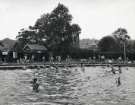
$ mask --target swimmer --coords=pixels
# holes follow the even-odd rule
[[[115,72],[115,68],[114,70],[113,65],[111,65],[111,71],[113,74],[117,74]]]
[[[37,78],[34,78],[32,82],[33,91],[35,92],[39,92],[39,84],[37,82]]]
[[[119,66],[118,70],[121,75],[122,72],[121,67]]]
[[[118,77],[117,82],[117,86],[120,86],[121,84],[120,77]]]
[[[85,68],[83,64],[81,62],[81,68],[82,72],[85,72]]]

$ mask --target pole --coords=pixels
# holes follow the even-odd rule
[[[126,52],[125,41],[124,42],[124,63],[126,63]]]

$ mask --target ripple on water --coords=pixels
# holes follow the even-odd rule
[[[47,103],[51,105],[134,105],[135,103],[135,81],[134,76],[135,72],[134,68],[129,67],[128,69],[123,67],[122,70],[121,79],[122,85],[118,87],[117,88],[116,81],[116,77],[108,70],[111,68],[105,67],[106,68],[98,67],[85,67],[83,68],[83,72],[80,67],[63,68],[59,68],[57,69],[53,67],[49,68],[45,68],[30,70],[30,69],[23,71],[0,71],[0,104],[5,105],[2,103],[12,103],[10,102],[17,103],[37,103],[37,105],[45,105],[42,103]],[[32,91],[32,87],[30,81],[35,77],[37,77],[40,85],[40,89],[39,93],[35,93]],[[44,102],[39,104],[38,103],[38,102]]]

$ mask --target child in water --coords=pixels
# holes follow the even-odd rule
[[[118,70],[121,75],[122,72],[121,67],[119,66]]]
[[[35,92],[39,92],[39,84],[37,82],[37,78],[34,78],[32,82],[33,91]]]
[[[116,75],[114,67],[111,65],[111,71],[114,75],[115,73]]]
[[[120,86],[121,84],[120,77],[118,77],[117,86]]]
[[[121,85],[121,81],[120,76],[116,79],[116,83],[117,87]]]

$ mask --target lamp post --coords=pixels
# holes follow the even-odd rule
[[[124,62],[125,64],[127,60],[126,55],[126,43],[127,39],[130,39],[130,36],[128,34],[126,29],[122,28],[118,28],[118,30],[114,32],[115,35],[119,40],[122,46],[123,58],[124,58]]]
[[[124,49],[123,47],[124,53],[124,62],[125,64],[127,60],[126,55],[126,48],[125,41],[124,39],[123,45]]]
[[[128,39],[127,35],[123,35],[123,37],[121,37],[121,39],[123,43],[123,52],[124,62],[125,64],[127,60],[126,53],[126,40]]]
[[[96,60],[95,54],[96,56],[95,51],[95,49],[93,49],[93,60],[95,64],[95,58]]]

